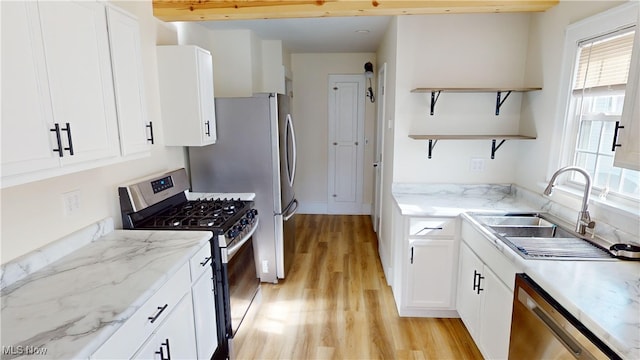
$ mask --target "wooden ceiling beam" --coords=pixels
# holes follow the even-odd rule
[[[467,0],[463,1],[453,0],[371,0],[367,1],[359,0],[241,0],[237,1],[227,0],[152,0],[154,16],[164,21],[193,21],[292,18],[363,16],[415,15],[424,14],[485,13],[528,12],[539,12],[544,11],[558,4],[559,0]]]

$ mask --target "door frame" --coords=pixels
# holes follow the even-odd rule
[[[365,95],[366,87],[364,74],[355,74],[351,75],[337,74],[329,74],[327,91],[328,97],[328,112],[327,116],[328,128],[327,146],[328,150],[328,155],[327,164],[328,168],[327,175],[327,214],[364,214],[369,212],[363,212],[364,164],[364,150],[365,146],[364,141],[365,111]],[[333,200],[333,187],[332,182],[335,176],[335,149],[333,145],[335,133],[335,123],[332,115],[332,111],[335,107],[335,100],[333,94],[337,82],[357,82],[359,88],[357,101],[358,117],[357,132],[356,173],[356,198],[353,206],[337,206]]]
[[[384,144],[384,120],[386,108],[386,96],[385,92],[386,84],[386,70],[387,64],[386,62],[381,65],[377,75],[377,92],[376,125],[376,141],[374,145],[374,179],[373,210],[371,214],[373,228],[380,240],[383,197],[383,173],[384,166],[383,162]]]

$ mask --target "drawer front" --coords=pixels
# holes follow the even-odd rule
[[[191,280],[193,283],[207,268],[211,268],[212,257],[211,256],[211,248],[209,242],[205,243],[201,249],[190,259],[189,264],[190,268]]]
[[[113,334],[91,357],[93,359],[110,359],[131,358],[139,348],[158,326],[176,306],[181,298],[190,290],[190,283],[189,264],[184,264],[178,271]]]
[[[456,230],[456,218],[409,218],[409,236],[412,237],[454,237]]]

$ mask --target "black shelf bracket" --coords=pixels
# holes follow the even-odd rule
[[[502,91],[497,91],[496,104],[496,109],[495,114],[496,116],[499,115],[500,109],[504,102],[509,96],[512,92],[510,89],[509,91],[507,91],[505,96],[501,100]]]
[[[438,91],[431,91],[431,96],[430,111],[430,115],[434,115],[434,112],[435,106],[440,95],[441,91],[440,90]],[[437,96],[436,94],[437,92]]]
[[[431,159],[432,157],[432,153],[434,148],[437,143],[438,140],[429,139],[428,142],[428,159]]]
[[[506,140],[507,139],[502,139],[500,143],[496,146],[496,139],[493,139],[492,142],[492,148],[491,155],[491,159],[494,159],[495,157],[495,153],[503,144]]]

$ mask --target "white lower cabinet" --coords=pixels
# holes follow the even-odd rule
[[[416,217],[402,216],[402,226],[397,226],[401,234],[396,234],[402,245],[397,260],[400,271],[393,287],[394,296],[400,316],[433,317],[458,317],[455,308],[455,295],[457,276],[457,218]]]
[[[504,359],[508,358],[508,352],[512,310],[513,292],[498,277],[463,241],[460,246],[460,261],[457,295],[457,309],[460,316],[483,356],[488,359]]]
[[[127,359],[131,358],[142,359],[210,359],[218,345],[214,294],[213,287],[210,244],[206,242],[190,260],[186,263],[131,316],[101,346],[91,357],[91,359]]]
[[[410,240],[410,261],[408,267],[408,275],[406,305],[413,308],[450,308],[453,304],[453,299],[455,278],[452,271],[448,271],[455,262],[454,241],[451,239],[447,240]]]
[[[176,307],[148,340],[136,354],[133,359],[157,359],[161,360],[178,359],[196,359],[196,348],[194,328],[193,311],[191,294],[187,293]]]
[[[216,349],[218,344],[216,321],[215,296],[213,288],[213,274],[211,264],[211,255],[210,248],[207,244],[199,253],[194,256],[191,263],[192,279],[197,279],[192,283],[191,292],[193,300],[193,313],[195,324],[196,343],[198,359],[209,359]]]

